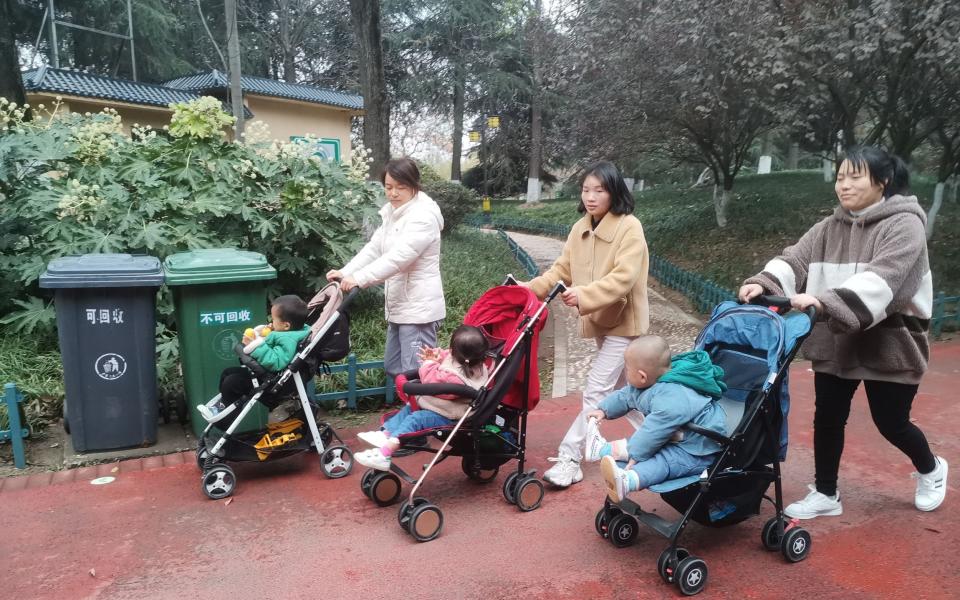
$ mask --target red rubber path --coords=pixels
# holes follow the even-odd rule
[[[548,491],[541,509],[525,514],[505,502],[501,494],[504,471],[493,484],[476,484],[463,477],[457,458],[442,464],[421,492],[444,510],[443,534],[431,543],[417,543],[398,527],[396,507],[377,508],[359,492],[360,468],[343,480],[325,480],[315,457],[238,468],[239,490],[231,500],[212,501],[203,496],[192,455],[173,455],[57,473],[5,479],[0,487],[0,593],[5,598],[320,598],[327,600],[342,598],[668,598],[680,595],[656,575],[656,560],[666,541],[644,528],[636,546],[618,550],[594,533],[594,516],[604,497],[597,467],[587,467],[585,481],[565,491]],[[848,429],[841,480],[845,514],[806,522],[814,541],[809,559],[788,565],[779,553],[766,553],[759,544],[759,530],[771,511],[767,505],[760,516],[723,531],[691,525],[683,535],[683,544],[708,563],[709,577],[705,598],[957,598],[960,594],[960,402],[960,340],[934,344],[932,364],[915,403],[914,415],[937,453],[948,458],[953,469],[947,500],[935,513],[919,513],[913,506],[912,465],[874,430],[863,396],[858,396]],[[804,362],[793,366],[790,453],[784,469],[787,502],[803,495],[812,476],[812,375]],[[542,402],[530,419],[529,442],[530,462],[542,472],[579,404],[578,396]],[[677,514],[648,492],[635,495],[636,500],[672,519]],[[103,474],[117,477],[112,484],[94,486],[88,481]],[[401,459],[412,470],[425,461],[423,454]],[[624,432],[624,423],[606,425],[608,433]],[[344,432],[352,448],[362,447],[351,432]]]

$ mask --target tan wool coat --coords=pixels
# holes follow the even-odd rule
[[[647,291],[649,255],[641,223],[635,216],[607,213],[594,230],[591,226],[591,216],[586,214],[574,224],[569,234],[561,255],[548,271],[527,284],[540,299],[544,298],[559,280],[578,291],[580,321],[580,336],[587,338],[605,336],[638,336],[646,333],[649,327],[649,309]]]

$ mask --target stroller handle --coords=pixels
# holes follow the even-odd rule
[[[544,300],[549,303],[558,295],[566,291],[567,289],[566,285],[562,281],[558,281]]]
[[[770,295],[761,295],[750,299],[749,303],[770,308],[782,316],[792,309],[790,298],[784,296]],[[815,306],[809,306],[803,311],[813,324],[816,320],[817,312]]]

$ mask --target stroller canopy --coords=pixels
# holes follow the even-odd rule
[[[765,307],[750,305],[741,305],[735,302],[729,301],[720,304],[715,308],[708,323],[699,335],[695,343],[695,349],[703,349],[720,342],[728,345],[754,349],[765,353],[767,366],[770,374],[763,387],[767,390],[773,383],[773,378],[779,370],[787,356],[800,338],[809,332],[811,325],[809,318],[803,313],[794,313],[785,318]]]
[[[545,306],[535,324],[531,322],[535,314],[542,304],[533,292],[524,286],[515,285],[495,287],[487,291],[473,304],[464,317],[464,324],[478,327],[484,330],[493,345],[502,345],[498,352],[501,357],[507,358],[514,352],[523,352],[523,344],[517,344],[527,328],[531,329],[532,336],[530,356],[524,359],[529,360],[530,374],[527,389],[523,389],[523,370],[526,365],[522,365],[517,377],[501,401],[505,405],[520,409],[523,405],[523,394],[527,393],[527,409],[533,409],[539,400],[539,390],[540,386],[537,363],[537,354],[539,333],[545,324],[548,312]]]

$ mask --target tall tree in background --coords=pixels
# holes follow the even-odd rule
[[[380,0],[350,0],[351,15],[354,31],[357,41],[357,56],[359,67],[361,89],[364,100],[363,139],[364,146],[370,150],[373,161],[371,165],[371,174],[379,174],[389,157],[390,147],[389,142],[390,106],[386,88],[380,18]]]
[[[0,0],[0,96],[20,105],[25,104],[26,100],[20,70],[19,57],[13,25],[13,13],[12,0]]]
[[[398,30],[391,35],[396,51],[411,75],[400,82],[398,94],[408,101],[416,119],[416,109],[425,108],[437,114],[452,117],[451,156],[451,179],[461,181],[462,138],[468,103],[481,96],[492,94],[492,78],[500,55],[513,49],[509,46],[517,40],[505,34],[507,25],[522,6],[498,0],[403,0],[388,3]]]
[[[542,0],[534,0],[531,13],[528,19],[526,38],[531,67],[530,92],[530,114],[531,132],[526,203],[532,203],[539,202],[542,188],[540,178],[541,164],[543,156],[543,132],[542,128],[543,110],[543,70],[545,44],[542,20]]]
[[[224,6],[226,17],[227,56],[230,80],[230,97],[232,112],[236,120],[235,125],[235,139],[241,139],[244,131],[244,107],[242,97],[240,48],[240,36],[237,19],[237,7],[236,0],[224,0]]]

